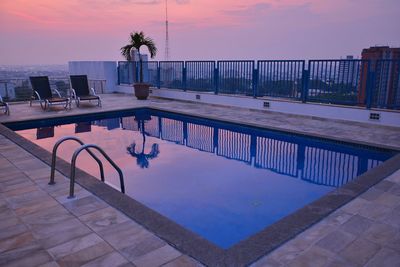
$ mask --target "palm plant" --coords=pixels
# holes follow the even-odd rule
[[[139,82],[143,84],[143,73],[142,58],[140,53],[140,49],[143,45],[147,47],[150,54],[150,57],[153,58],[156,56],[157,50],[156,46],[154,42],[150,37],[146,37],[142,31],[140,32],[134,32],[130,33],[130,39],[128,44],[120,48],[121,52],[121,53],[129,62],[131,59],[131,50],[134,48],[138,51],[140,64],[140,78]]]

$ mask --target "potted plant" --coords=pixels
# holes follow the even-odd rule
[[[132,61],[131,54],[131,50],[136,49],[139,55],[139,83],[134,83],[134,87],[135,95],[139,100],[146,100],[149,95],[149,90],[150,84],[144,83],[143,80],[143,65],[142,58],[140,53],[140,49],[143,45],[147,47],[151,58],[154,58],[157,52],[156,46],[154,42],[151,38],[145,36],[143,32],[131,32],[130,35],[130,39],[129,43],[121,48],[121,53],[128,61]]]

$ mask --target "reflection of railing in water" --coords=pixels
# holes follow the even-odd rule
[[[162,139],[170,141],[181,144],[184,144],[184,131],[183,122],[181,121],[171,119],[167,118],[161,118],[161,123],[162,127],[161,134]]]
[[[263,137],[257,137],[257,144],[256,151],[255,162],[254,166],[258,168],[263,168],[272,170],[276,172],[281,173],[288,175],[297,177],[297,155],[298,145],[293,143],[286,142]],[[282,151],[286,151],[283,154]]]
[[[363,151],[357,151],[345,146],[331,144],[320,141],[311,141],[292,136],[266,133],[259,134],[255,133],[243,132],[239,129],[224,129],[224,126],[215,126],[210,123],[205,124],[170,118],[153,116],[145,124],[145,131],[147,135],[174,142],[192,148],[216,154],[225,158],[238,160],[250,164],[256,168],[267,169],[277,173],[299,178],[311,183],[338,187],[381,163],[384,159],[373,152],[368,160]],[[128,128],[127,125],[135,125],[134,117],[122,118],[123,128]]]
[[[189,147],[197,149],[203,151],[205,151],[213,153],[214,151],[213,138],[214,132],[214,128],[208,126],[200,125],[192,123],[187,123],[187,138],[186,145]]]
[[[380,164],[383,161],[374,159],[361,159],[362,153],[351,154],[351,151],[347,152],[345,148],[341,150],[335,147],[323,148],[318,148],[318,145],[296,143],[295,141],[279,140],[277,136],[272,137],[260,136],[204,125],[166,118],[159,118],[157,123],[152,123],[152,125],[158,125],[162,137],[166,140],[180,143],[189,147],[216,154],[225,158],[238,160],[252,165],[257,168],[262,168],[271,170],[278,173],[300,178],[309,182],[329,186],[341,186],[364,172]],[[366,161],[364,165],[359,162]]]
[[[217,148],[217,155],[223,156],[230,159],[236,159],[245,162],[249,164],[251,163],[251,158],[252,156],[250,151],[251,137],[250,135],[231,131],[223,129],[218,129]]]
[[[151,120],[145,121],[145,132],[151,136],[159,138],[160,136],[160,132],[159,125],[157,117],[151,116]]]
[[[305,151],[304,168],[301,177],[302,179],[313,183],[334,186],[340,186],[350,181],[358,175],[359,165],[358,167],[359,157],[351,155],[312,147],[306,147]]]

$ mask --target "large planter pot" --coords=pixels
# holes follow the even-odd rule
[[[138,100],[145,100],[147,99],[149,95],[149,91],[150,85],[145,83],[137,83],[133,85],[134,87],[135,96],[136,96]]]

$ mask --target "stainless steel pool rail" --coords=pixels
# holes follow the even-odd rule
[[[90,149],[91,148],[98,150],[116,170],[119,173],[121,192],[125,194],[125,187],[124,185],[123,174],[121,170],[116,164],[99,146],[92,144],[85,144],[78,138],[74,136],[66,136],[57,141],[54,146],[52,152],[52,159],[50,180],[48,184],[51,185],[55,184],[55,169],[56,161],[57,155],[56,157],[58,147],[65,141],[72,140],[78,142],[81,146],[75,150],[71,160],[70,183],[70,192],[68,198],[74,198],[75,171],[76,169],[76,159],[81,151],[86,150],[95,160],[98,163],[100,171],[101,179],[102,182],[105,182],[104,171],[103,165],[101,161]]]

